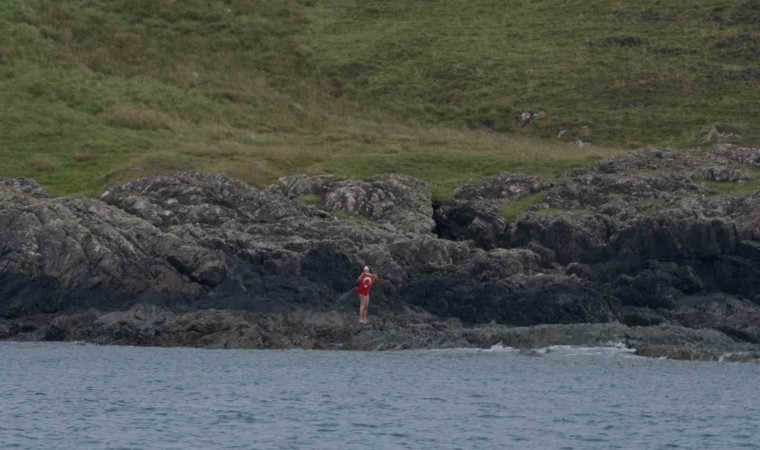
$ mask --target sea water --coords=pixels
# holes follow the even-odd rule
[[[378,352],[222,350],[116,347],[56,343],[0,343],[0,449],[222,449],[339,449],[600,448],[760,448],[760,365],[711,362],[687,362],[640,358],[621,348],[597,349],[554,347],[530,357],[509,349]]]

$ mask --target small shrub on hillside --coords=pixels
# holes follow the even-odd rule
[[[125,105],[118,105],[103,112],[101,116],[107,124],[114,127],[125,128],[140,130],[155,130],[170,129],[170,120],[168,116],[162,113],[152,110],[137,108]]]
[[[312,55],[313,51],[307,46],[302,44],[300,45],[295,46],[294,51],[296,55],[302,58],[306,58]]]
[[[273,167],[266,160],[260,159],[254,159],[243,162],[237,161],[230,161],[229,163],[219,165],[219,171],[227,173],[232,176],[243,180],[258,187],[263,187],[275,181],[279,175]]]
[[[93,159],[93,155],[91,153],[87,152],[76,152],[72,155],[72,159],[76,162],[87,162],[92,160]]]
[[[52,161],[48,159],[43,159],[39,158],[28,161],[28,165],[33,169],[39,171],[51,171],[56,168],[56,164]]]
[[[298,15],[291,17],[287,22],[293,25],[307,25],[311,24],[312,20],[311,18],[305,15]]]

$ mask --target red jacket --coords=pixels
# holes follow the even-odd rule
[[[372,287],[377,280],[377,276],[376,275],[364,273],[359,278],[359,282],[358,295],[368,295]]]

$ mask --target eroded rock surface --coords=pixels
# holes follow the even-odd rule
[[[215,348],[342,348],[372,350],[458,346],[506,345],[520,347],[621,342],[645,355],[697,359],[718,358],[730,353],[735,360],[752,360],[760,342],[760,191],[739,197],[714,189],[715,183],[733,184],[752,183],[752,151],[720,146],[708,151],[643,150],[614,157],[551,182],[526,174],[502,173],[456,190],[452,198],[433,203],[428,183],[406,176],[383,175],[364,180],[342,180],[332,176],[288,176],[264,191],[225,175],[190,172],[142,179],[106,191],[99,200],[71,197],[51,198],[31,180],[0,180],[0,339],[70,339],[134,345],[182,345]],[[366,263],[381,275],[372,298],[373,326],[361,328],[355,323],[354,279]],[[519,204],[528,211],[515,214],[509,210]]]
[[[40,198],[50,198],[49,194],[35,181],[27,178],[8,178],[6,179],[0,179],[0,190],[11,191],[18,193],[25,194]]]
[[[453,198],[473,200],[475,199],[498,200],[516,200],[527,195],[538,192],[547,188],[548,184],[536,176],[527,175],[522,173],[504,172],[499,174],[485,178],[481,183],[465,185],[455,190],[453,194]]]
[[[213,250],[162,231],[146,221],[96,200],[77,198],[47,199],[0,190],[0,304],[0,315],[14,316],[38,312],[51,313],[88,306],[113,308],[122,307],[140,299],[160,302],[185,301],[196,297],[209,287],[218,284],[226,275],[226,266],[222,258]]]
[[[435,225],[432,217],[433,211],[430,194],[430,186],[422,180],[407,176],[395,174],[378,175],[364,180],[342,180],[330,175],[308,175],[303,174],[283,177],[267,191],[282,193],[293,199],[305,196],[314,196],[320,198],[316,206],[325,211],[338,211],[346,214],[364,217],[378,223],[383,223],[392,225],[401,232],[422,233],[431,233]]]

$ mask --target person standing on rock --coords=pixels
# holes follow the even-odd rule
[[[359,324],[365,324],[369,323],[367,318],[368,314],[369,297],[369,293],[372,287],[379,277],[371,272],[369,266],[365,266],[361,275],[357,279],[358,284],[359,282],[358,292],[360,304],[359,319]]]

